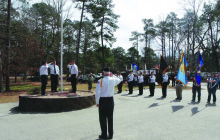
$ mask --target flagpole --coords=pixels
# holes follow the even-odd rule
[[[63,0],[61,0],[61,50],[60,48],[61,56],[61,63],[60,61],[61,65],[60,63],[61,67],[60,65],[61,69],[61,86],[60,84],[61,92],[62,95],[63,91]]]

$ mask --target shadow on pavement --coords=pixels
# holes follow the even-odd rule
[[[185,107],[181,105],[178,106],[172,106],[173,113]]]

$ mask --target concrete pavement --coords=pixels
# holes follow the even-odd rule
[[[208,95],[205,82],[202,85],[203,90],[201,92],[201,103],[191,103],[192,95],[192,90],[188,89],[183,90],[183,97],[182,101],[178,101],[174,100],[176,97],[175,89],[168,89],[167,94],[167,98],[161,100],[162,93],[161,88],[156,88],[154,97],[149,97],[149,90],[148,88],[144,90],[144,95],[137,97],[138,91],[137,89],[132,95],[127,95],[128,92],[125,91],[120,94],[115,94],[114,125],[114,139],[117,140],[184,140],[219,140],[220,136],[219,129],[220,131],[220,125],[218,124],[220,116],[220,100],[219,95],[220,91],[217,91],[217,100],[216,105],[206,105]],[[18,102],[13,103],[0,104],[0,140],[97,140],[100,133],[100,129],[98,117],[98,108],[95,106],[85,109],[75,111],[56,113],[42,113],[18,112],[16,109]]]

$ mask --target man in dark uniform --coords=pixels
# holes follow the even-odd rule
[[[104,68],[103,71],[103,76],[105,77],[99,80],[98,81],[96,87],[96,92],[95,96],[96,100],[96,106],[99,107],[99,119],[101,130],[101,135],[99,135],[99,138],[102,139],[112,139],[113,137],[113,116],[114,104],[114,100],[113,98],[115,86],[119,84],[122,81],[117,77],[112,75],[112,74],[109,69],[110,68]],[[109,135],[107,135],[107,121],[108,123],[108,131]],[[110,76],[111,75],[113,76]]]
[[[215,77],[214,78],[214,73],[211,73],[211,78],[210,76],[207,80],[208,86],[208,96],[207,103],[209,104],[211,99],[211,95],[213,95],[213,104],[215,104],[216,100],[216,90],[218,85],[217,82],[218,79]]]
[[[176,83],[175,78],[175,74],[174,71],[171,75],[172,83],[172,87],[175,86],[175,81]]]
[[[197,91],[198,93],[198,102],[200,102],[201,98],[201,85],[198,86],[196,82],[196,77],[193,77],[193,84],[192,91],[193,93],[192,102],[195,102],[196,94]]]

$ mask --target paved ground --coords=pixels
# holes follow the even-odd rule
[[[144,95],[137,97],[138,91],[134,91],[133,95],[127,95],[127,92],[115,95],[114,126],[114,139],[117,140],[220,140],[220,134],[219,132],[220,128],[219,122],[220,114],[220,98],[219,91],[217,91],[217,101],[216,105],[206,105],[207,97],[207,89],[202,90],[201,103],[191,103],[192,94],[191,90],[183,90],[183,100],[179,102],[174,100],[176,98],[175,89],[168,89],[168,95],[166,99],[161,99],[161,89],[156,89],[156,90],[154,97],[148,97],[149,93],[149,89],[144,89]],[[0,140],[97,140],[100,130],[98,118],[98,110],[96,106],[81,110],[58,113],[27,113],[17,112],[16,109],[18,102],[14,103],[0,104]],[[206,88],[206,84],[202,84],[202,88]]]

